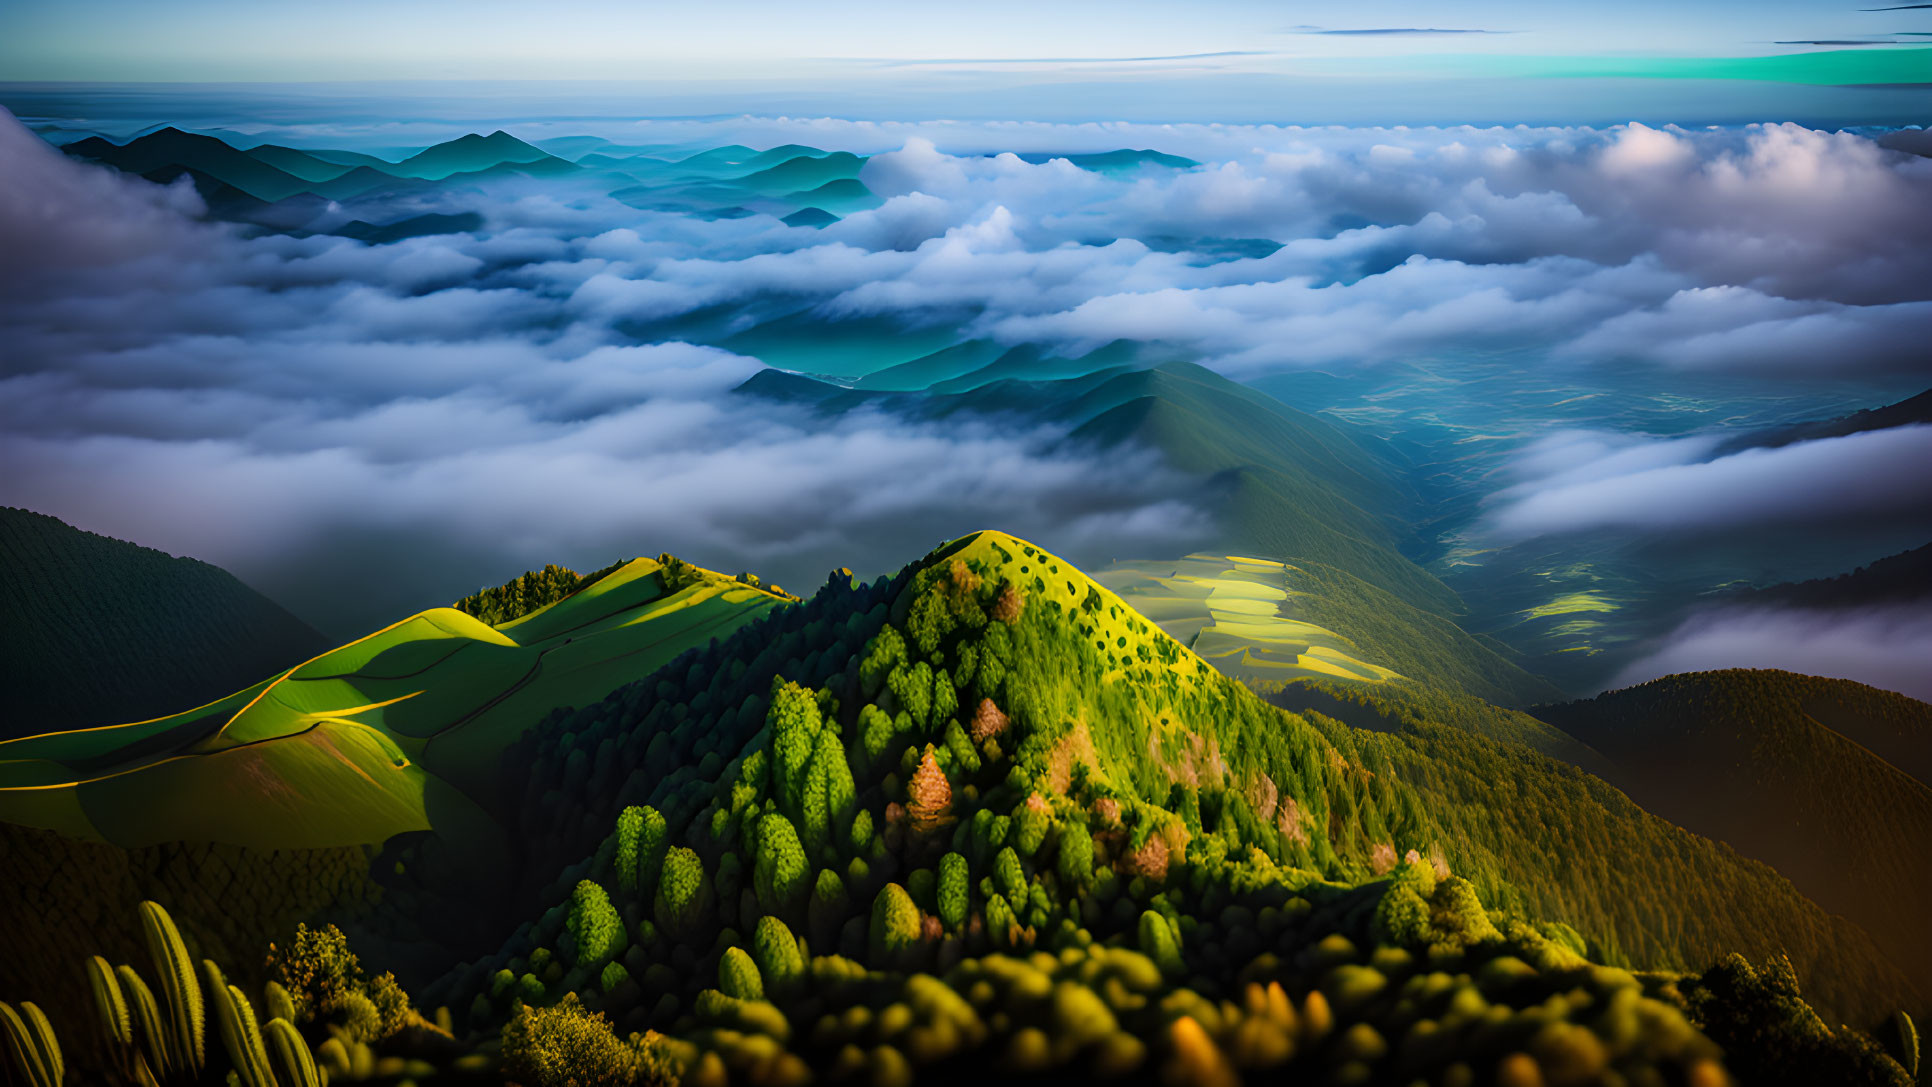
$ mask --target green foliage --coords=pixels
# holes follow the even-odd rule
[[[1166,977],[1175,978],[1185,974],[1186,967],[1181,955],[1180,940],[1172,924],[1163,916],[1152,909],[1141,913],[1138,924],[1137,945],[1142,953],[1148,956]]]
[[[811,874],[809,863],[790,820],[778,812],[762,816],[758,824],[758,844],[754,873],[754,886],[761,908],[787,917],[795,914],[809,889],[807,881]]]
[[[645,817],[643,808],[634,805],[625,807],[619,814],[616,829],[616,854],[614,862],[620,890],[634,894],[638,888],[638,869]]]
[[[844,747],[837,734],[828,728],[822,731],[817,738],[811,769],[813,777],[809,783],[811,803],[807,805],[810,840],[818,841],[820,850],[830,840],[832,828],[849,826],[856,806],[856,786]],[[819,789],[822,785],[822,802]]]
[[[1001,894],[1011,903],[1023,902],[1027,894],[1027,878],[1021,862],[1015,850],[1011,846],[1000,849],[994,860],[993,869],[995,885]]]
[[[1056,866],[1061,885],[1078,893],[1093,882],[1093,840],[1084,821],[1069,821],[1061,829],[1056,860]]]
[[[574,943],[576,964],[597,969],[623,951],[628,941],[625,926],[601,885],[591,880],[580,880],[574,889],[566,928]]]
[[[970,870],[965,857],[955,852],[949,852],[940,858],[936,894],[937,914],[948,929],[959,930],[965,923],[970,904]]]
[[[920,912],[905,888],[896,883],[888,883],[876,895],[871,909],[868,948],[873,960],[882,964],[905,965],[915,961],[920,947],[921,926]]]
[[[1044,843],[1052,824],[1051,814],[1040,794],[1031,794],[1027,800],[1015,808],[1011,817],[1014,847],[1021,856],[1032,858]]]
[[[718,970],[718,989],[728,996],[742,1000],[763,1000],[765,995],[763,979],[758,966],[750,955],[740,948],[732,947],[726,949],[720,960]]]
[[[658,927],[674,940],[694,940],[706,928],[706,917],[710,908],[710,887],[702,861],[694,851],[683,847],[673,847],[667,853],[654,905],[654,914]]]
[[[1913,978],[1932,978],[1932,867],[1899,861],[1932,833],[1932,706],[1848,682],[1767,670],[1729,670],[1672,676],[1571,704],[1539,708],[1539,715],[1602,753],[1608,764],[1597,772],[1645,808],[1774,867],[1827,911],[1850,918],[1874,937],[1885,955]],[[1860,1018],[1874,1020],[1888,1009],[1864,1004]]]
[[[0,1002],[0,1042],[4,1042],[7,1064],[27,1087],[58,1087],[65,1075],[64,1060],[51,1026],[39,1008],[31,1002],[23,1002],[17,1012],[11,1004]]]
[[[5,713],[0,738],[152,717],[157,706],[199,706],[295,665],[330,647],[323,636],[219,567],[74,528],[51,516],[0,506],[0,566],[16,590],[0,598],[0,629],[7,631]]]
[[[820,711],[813,693],[793,683],[774,678],[766,717],[771,739],[773,785],[783,811],[796,815],[801,811],[807,768],[814,751],[817,733],[822,726]]]
[[[797,942],[789,928],[778,917],[768,915],[760,917],[753,933],[752,954],[761,977],[774,995],[782,995],[795,990],[805,979],[807,968]]]
[[[1885,1057],[1871,1040],[1848,1029],[1833,1032],[1802,999],[1791,961],[1778,955],[1755,967],[1740,955],[1732,954],[1682,988],[1693,1023],[1729,1053],[1733,1072],[1748,1083],[1780,1085],[1835,1083],[1885,1084],[1889,1087],[1909,1087],[1911,1081],[1897,1063]]]
[[[605,965],[599,975],[599,989],[606,993],[612,993],[630,979],[629,971],[622,963],[613,961]]]
[[[809,909],[809,926],[812,940],[817,947],[836,948],[838,934],[850,911],[850,899],[846,886],[837,873],[828,868],[820,870],[817,876]]]
[[[491,626],[500,626],[557,602],[594,583],[621,566],[620,562],[583,578],[567,568],[553,564],[546,565],[542,570],[527,572],[498,587],[485,589],[454,603],[453,607]]]
[[[292,999],[300,1024],[331,1015],[341,1007],[349,994],[360,990],[362,973],[358,958],[348,947],[347,937],[333,925],[313,929],[305,924],[299,925],[289,950],[276,959],[277,979]]]
[[[907,648],[904,639],[892,626],[886,625],[867,644],[860,666],[860,676],[864,694],[869,698],[876,696],[894,670],[906,660]]]
[[[157,902],[145,901],[139,906],[147,947],[161,981],[163,1008],[169,1027],[169,1051],[171,1062],[185,1069],[189,1075],[198,1075],[205,1062],[203,994],[185,945],[170,915]]]
[[[664,816],[654,807],[643,806],[641,814],[633,882],[636,893],[646,902],[653,900],[667,851],[670,847],[668,827]]]
[[[589,1013],[571,993],[553,1008],[521,1007],[502,1032],[502,1061],[505,1074],[526,1087],[628,1087],[637,1082],[645,1043],[635,1035],[631,1044],[618,1039],[601,1013]]]

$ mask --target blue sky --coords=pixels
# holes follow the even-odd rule
[[[1079,69],[1100,62],[1244,72],[1379,70],[1390,61],[1420,55],[1538,55],[1749,56],[1807,48],[1778,42],[1899,39],[1901,33],[1932,31],[1932,11],[1861,11],[1857,5],[1777,0],[1695,3],[1637,0],[1577,3],[1263,2],[1256,0],[1203,0],[1183,5],[1135,0],[991,0],[970,5],[851,0],[814,4],[727,0],[703,4],[592,0],[534,4],[494,0],[344,0],[326,5],[215,0],[9,0],[0,6],[0,81],[311,81],[399,79],[830,79],[860,76],[883,63],[910,61],[943,68],[1017,67],[1034,72]]]

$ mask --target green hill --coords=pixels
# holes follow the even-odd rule
[[[554,707],[598,697],[641,670],[648,671],[707,639],[728,634],[787,599],[773,592],[665,558],[629,562],[540,609],[491,627],[451,607],[412,616],[207,705],[171,717],[0,743],[0,820],[130,849],[170,841],[211,841],[262,849],[379,845],[398,834],[452,824],[460,840],[474,833],[488,838],[500,751]]]
[[[839,573],[818,593],[666,659],[645,657],[610,677],[614,688],[514,731],[448,734],[500,754],[489,761],[506,835],[486,854],[486,881],[452,880],[449,838],[396,837],[374,867],[383,889],[341,918],[372,969],[395,969],[452,1038],[430,1047],[315,1001],[287,1012],[330,1068],[416,1059],[421,1078],[465,1067],[520,1081],[613,1068],[606,1082],[800,1082],[807,1076],[978,1078],[998,1069],[1190,1083],[1230,1082],[1236,1068],[1331,1082],[1725,1082],[1910,1082],[1860,1026],[1925,1002],[1861,929],[1814,906],[1772,870],[1646,812],[1600,780],[1516,741],[1430,720],[1426,705],[1359,730],[1314,710],[1289,714],[1217,671],[1077,569],[1021,540],[988,531],[947,544],[892,578],[865,585]],[[516,609],[567,593],[492,630],[453,608],[423,614],[287,674],[249,697],[281,708],[230,715],[210,738],[282,743],[293,713],[348,720],[316,706],[417,688],[390,708],[440,702],[451,661],[566,647],[636,624],[635,585],[656,578],[652,624],[736,583],[639,561],[589,581],[541,571],[475,604]],[[41,916],[35,947],[72,947],[76,922]],[[88,1003],[84,987],[55,1010],[76,1038]],[[81,939],[126,941],[110,926],[78,928]],[[421,730],[384,714],[397,746]],[[260,819],[244,801],[222,813],[234,823]],[[494,952],[466,944],[479,929],[497,932]]]
[[[430,180],[442,180],[453,174],[477,172],[506,164],[529,164],[554,159],[551,155],[498,129],[487,136],[472,133],[428,148],[384,170],[392,175]]]
[[[1589,700],[1539,709],[1538,715],[1596,749],[1611,761],[1603,775],[1652,811],[1772,866],[1823,907],[1850,918],[1872,933],[1923,991],[1932,991],[1932,935],[1924,921],[1932,912],[1932,870],[1910,861],[1932,838],[1932,706],[1852,682],[1771,671],[1734,670],[1672,676]]]
[[[217,567],[76,529],[55,518],[20,509],[0,508],[0,658],[7,662],[8,681],[0,705],[0,740],[171,712],[206,702],[270,672],[290,666],[327,647],[321,634]]]

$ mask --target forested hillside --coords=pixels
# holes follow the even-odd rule
[[[1610,763],[1601,773],[1646,808],[1776,868],[1818,904],[1860,923],[1900,965],[1922,995],[1932,991],[1932,934],[1923,922],[1932,914],[1932,868],[1908,861],[1932,841],[1932,786],[1927,785],[1925,755],[1932,747],[1932,706],[1852,682],[1764,670],[1733,670],[1673,676],[1585,701],[1538,709],[1539,715],[1599,751]]]
[[[55,518],[20,509],[0,508],[0,659],[7,661],[7,681],[0,693],[0,739],[176,713],[213,700],[328,648],[324,636],[218,567],[76,529]]]

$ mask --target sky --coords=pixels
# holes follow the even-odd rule
[[[736,0],[694,5],[630,0],[570,0],[539,5],[499,0],[349,0],[323,5],[232,0],[66,0],[54,4],[9,0],[1,65],[11,79],[227,81],[268,77],[287,81],[378,78],[652,78],[670,75],[735,78],[767,71],[773,61],[798,63],[804,72],[812,61],[1056,61],[1213,55],[1241,66],[1273,58],[1387,57],[1429,53],[1732,56],[1783,51],[1773,43],[1862,39],[1932,29],[1923,11],[1874,11],[1807,0],[1690,3],[1640,0],[1554,4],[1496,0],[1461,3],[1211,0],[1189,4],[1183,19],[1171,3],[1148,0],[1067,0],[1053,4],[998,0],[967,5],[851,0],[821,4]]]

